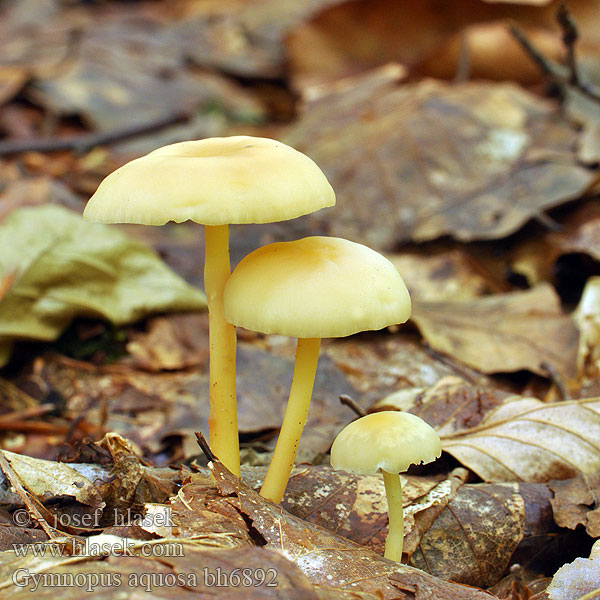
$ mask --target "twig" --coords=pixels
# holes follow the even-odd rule
[[[199,445],[202,451],[206,457],[208,462],[218,461],[218,458],[214,455],[202,433],[196,432],[195,434]]]
[[[521,45],[524,50],[537,65],[545,77],[562,89],[566,87],[572,87],[593,101],[600,103],[600,94],[588,85],[581,81],[575,58],[575,44],[579,36],[574,22],[565,5],[561,4],[557,13],[557,20],[563,32],[563,42],[565,46],[567,55],[566,59],[567,67],[549,59],[533,45],[524,32],[515,24],[509,24],[509,30],[512,35]]]
[[[456,362],[450,357],[443,354],[434,349],[427,343],[423,341],[422,343],[422,347],[425,353],[432,358],[440,362],[454,371],[460,376],[474,385],[480,385],[480,381],[462,366]]]
[[[561,67],[543,55],[532,43],[521,29],[516,24],[512,23],[509,26],[509,31],[514,38],[520,43],[522,47],[530,57],[534,61],[545,76],[552,79],[558,79],[561,75],[557,72]]]
[[[365,416],[365,411],[357,405],[355,401],[349,396],[345,394],[339,396],[340,402],[354,411],[359,418]]]
[[[574,21],[567,8],[565,3],[562,1],[557,10],[556,19],[563,32],[562,40],[567,53],[566,62],[569,69],[569,83],[575,87],[579,87],[580,81],[575,55],[575,45],[579,37],[578,31]]]
[[[168,126],[188,121],[191,117],[190,112],[180,112],[161,117],[151,122],[125,127],[107,132],[92,133],[70,136],[41,139],[9,140],[0,142],[0,156],[17,154],[34,151],[44,153],[59,151],[74,151],[78,153],[84,153],[95,147],[114,143],[136,137],[162,129]]]

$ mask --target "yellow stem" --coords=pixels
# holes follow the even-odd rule
[[[228,224],[220,226],[205,226],[205,259],[204,282],[208,305],[209,317],[210,386],[209,443],[211,449],[221,462],[234,474],[239,476],[240,472],[236,398],[236,338],[235,327],[227,322],[223,315],[223,291],[230,273]]]
[[[271,462],[262,487],[260,493],[264,497],[280,504],[296,457],[299,441],[307,418],[319,354],[320,338],[299,338],[297,344],[296,359],[290,393],[280,432]]]
[[[400,563],[402,558],[404,528],[402,498],[402,490],[400,476],[382,470],[387,497],[389,526],[386,540],[384,556],[389,559]]]

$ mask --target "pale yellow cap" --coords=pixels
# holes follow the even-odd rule
[[[234,136],[177,143],[160,148],[119,168],[103,180],[85,208],[84,218],[91,221],[107,223],[134,223],[150,225],[162,225],[169,221],[181,222],[190,220],[207,225],[219,225],[239,223],[263,223],[291,219],[335,204],[335,193],[320,169],[309,157],[282,143],[271,139],[246,136]]]
[[[331,464],[333,468],[355,473],[374,474],[380,469],[394,474],[406,471],[411,464],[425,464],[433,461],[441,455],[441,443],[438,433],[422,419],[410,413],[394,411],[383,411],[364,416],[346,426],[338,435],[334,441],[331,450]]]
[[[224,293],[224,316],[230,323],[255,331],[305,338],[344,337],[361,331],[374,330],[406,321],[410,317],[411,303],[407,289],[400,275],[391,262],[375,251],[363,245],[339,238],[315,236],[295,241],[275,243],[259,248],[245,257],[234,270],[226,285]]]

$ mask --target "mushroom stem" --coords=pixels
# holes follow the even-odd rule
[[[401,562],[403,546],[404,524],[403,516],[402,495],[401,479],[399,474],[393,474],[386,471],[382,470],[388,505],[388,517],[389,521],[388,534],[386,540],[384,556],[389,559],[397,562]]]
[[[209,357],[210,381],[209,442],[211,449],[221,462],[235,475],[240,476],[239,449],[236,402],[236,336],[235,327],[227,322],[223,315],[223,291],[230,273],[228,224],[217,226],[205,226],[205,259],[204,282],[209,314]]]
[[[296,457],[299,441],[307,418],[317,365],[321,338],[298,338],[295,364],[290,393],[280,432],[269,468],[260,492],[262,496],[278,504],[282,498]]]

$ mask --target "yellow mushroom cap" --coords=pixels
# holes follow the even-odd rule
[[[394,411],[382,411],[364,416],[346,426],[338,435],[334,441],[331,450],[331,464],[333,468],[355,473],[375,474],[379,469],[395,474],[406,471],[411,464],[425,464],[433,461],[441,455],[441,443],[437,432],[422,419],[410,413]]]
[[[264,223],[295,218],[335,204],[334,192],[320,168],[308,157],[283,143],[271,139],[245,136],[234,136],[176,143],[160,148],[119,168],[103,180],[85,208],[84,215],[85,220],[108,223],[135,223],[151,225],[162,225],[169,221],[181,222],[190,220],[207,225],[221,225],[239,223]]]
[[[253,251],[238,264],[227,282],[224,293],[224,316],[230,323],[255,331],[305,338],[342,337],[362,331],[378,329],[406,321],[411,313],[410,297],[401,276],[391,262],[375,251],[363,245],[339,238],[315,236],[289,242],[273,243]]]

